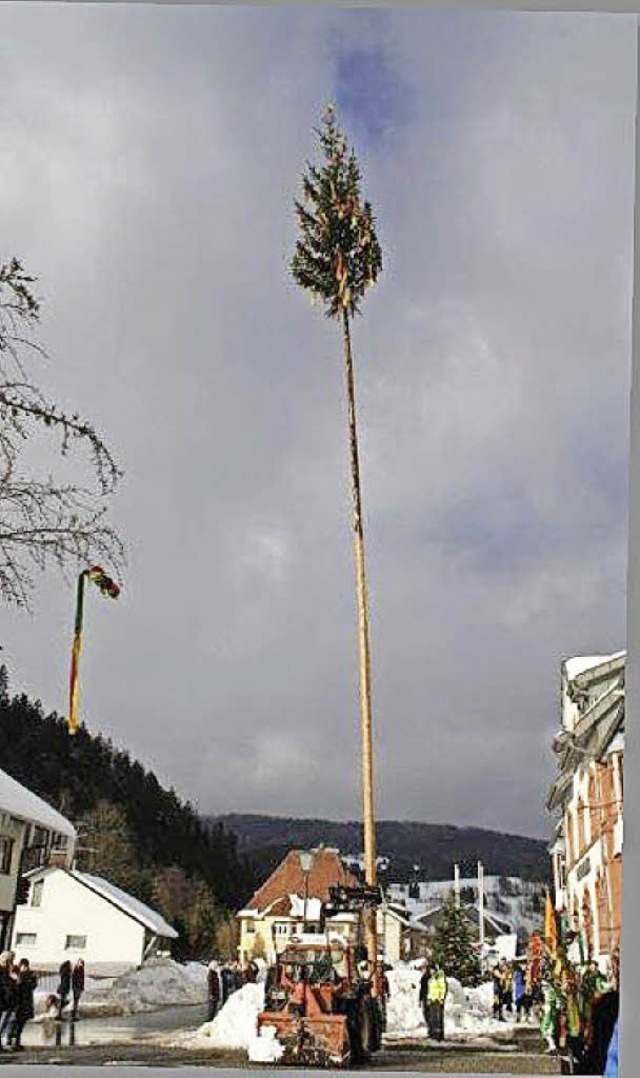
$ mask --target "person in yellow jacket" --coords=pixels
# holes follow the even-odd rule
[[[427,990],[427,1021],[429,1038],[440,1041],[444,1040],[444,1007],[448,989],[446,978],[442,967],[436,966],[429,979]]]

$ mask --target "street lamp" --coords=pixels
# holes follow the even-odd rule
[[[84,583],[86,579],[95,584],[103,595],[116,599],[120,592],[120,587],[112,578],[108,576],[100,566],[95,566],[81,572],[78,577],[74,634],[71,659],[70,684],[70,694],[68,723],[69,735],[76,735],[79,725],[78,713],[79,691],[79,663],[82,644],[82,635],[84,596]]]
[[[306,930],[307,920],[308,892],[309,892],[309,877],[314,858],[310,851],[301,851],[299,854],[299,860],[301,868],[305,876],[304,904],[303,909],[303,934]]]

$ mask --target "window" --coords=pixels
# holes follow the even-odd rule
[[[254,933],[255,931],[255,926],[253,922],[254,921],[247,921],[246,923],[245,921],[246,932],[249,933]]]
[[[0,874],[6,875],[10,874],[14,840],[9,838],[2,837],[0,840]]]
[[[35,945],[37,937],[35,933],[17,933],[16,940],[16,946],[28,946]]]
[[[44,880],[39,880],[34,882],[31,888],[31,906],[36,907],[41,906]]]
[[[86,948],[86,942],[87,938],[86,935],[68,935],[66,938],[65,949],[82,949]]]

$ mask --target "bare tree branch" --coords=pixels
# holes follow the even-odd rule
[[[0,265],[0,596],[5,602],[28,608],[35,585],[35,574],[55,565],[64,574],[98,560],[121,572],[126,560],[123,545],[114,528],[106,520],[108,496],[114,493],[122,474],[107,444],[88,421],[49,401],[28,376],[24,359],[32,355],[46,356],[46,352],[33,335],[39,322],[40,305],[31,288],[37,280],[26,273],[17,258]],[[87,450],[95,488],[57,481],[51,476],[44,479],[21,474],[19,466],[22,452],[33,439],[47,430],[59,435],[59,457],[68,458],[74,450]]]

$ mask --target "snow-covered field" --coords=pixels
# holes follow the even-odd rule
[[[245,1050],[252,1061],[268,1062],[278,1058],[279,1045],[270,1030],[257,1037],[257,1017],[263,1005],[265,987],[261,984],[248,984],[232,995],[213,1021],[172,1039],[172,1045],[183,1047]],[[448,978],[449,991],[445,1006],[445,1043],[500,1047],[510,1051],[514,1022],[501,1023],[492,1017],[493,987],[490,982],[473,989],[463,988],[455,978]],[[387,1028],[384,1040],[389,1043],[430,1043],[419,1002],[419,989],[421,970],[410,965],[399,964],[388,973],[390,993],[387,1009]]]
[[[207,967],[199,963],[180,964],[168,958],[151,959],[139,969],[130,971],[117,978],[101,979],[85,978],[85,991],[81,998],[79,1011],[81,1015],[94,1017],[126,1015],[168,1006],[198,1004],[207,1000]],[[48,992],[37,990],[35,996],[37,1014],[43,1014]],[[65,1013],[71,1010],[70,1004]]]

